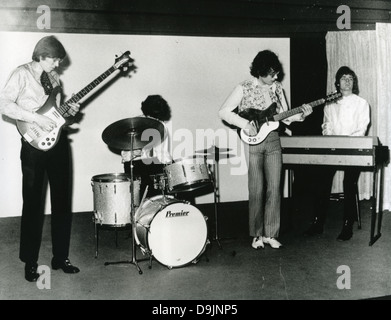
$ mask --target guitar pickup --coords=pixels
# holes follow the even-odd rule
[[[55,109],[52,114],[57,118],[60,119],[61,117],[61,116]]]

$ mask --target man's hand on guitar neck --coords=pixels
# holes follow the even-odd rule
[[[70,116],[74,116],[78,113],[80,108],[80,104],[76,103],[68,103],[66,104],[70,107],[66,114],[64,115],[65,117]]]
[[[313,112],[313,107],[312,109],[311,105],[307,104],[303,104],[300,108],[302,112],[302,118],[303,120],[309,115]]]

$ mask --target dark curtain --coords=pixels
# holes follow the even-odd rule
[[[327,85],[327,68],[326,47],[325,34],[314,34],[309,36],[295,37],[291,38],[291,108],[298,107],[304,103],[308,103],[325,97]],[[311,200],[311,190],[314,190],[314,184],[319,183],[316,179],[316,171],[311,167],[307,166],[305,167],[295,167],[294,172],[294,177],[292,185],[292,198],[293,202],[291,208],[299,215],[307,211],[312,207]],[[323,104],[314,108],[314,112],[303,122],[296,122],[291,124],[290,129],[295,136],[306,135],[321,135],[321,126],[323,119]]]

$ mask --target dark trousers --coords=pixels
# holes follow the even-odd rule
[[[63,132],[58,143],[51,149],[47,151],[41,151],[32,147],[26,142],[22,141],[21,155],[21,160],[23,179],[23,206],[21,222],[20,249],[20,259],[26,263],[36,263],[38,260],[41,242],[44,219],[44,213],[45,197],[48,180],[50,187],[51,213],[51,227],[52,249],[53,256],[57,259],[61,260],[68,257],[70,240],[72,217],[70,202],[71,196],[70,147],[66,134]]]
[[[319,169],[316,178],[317,183],[315,195],[315,206],[314,215],[320,223],[324,223],[327,211],[329,207],[330,196],[331,192],[333,179],[337,169],[330,167],[324,167],[326,168]],[[344,173],[343,187],[344,195],[344,213],[343,220],[353,223],[357,216],[356,200],[357,188],[358,188],[357,184],[360,174],[360,170],[356,168],[345,168]]]

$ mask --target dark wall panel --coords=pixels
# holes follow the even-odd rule
[[[327,77],[327,68],[326,49],[325,34],[316,34],[316,36],[310,37],[291,37],[291,100],[292,108],[300,106],[304,103],[308,103],[325,97],[326,93]],[[291,127],[295,135],[318,135],[322,133],[320,127],[323,117],[323,105],[314,108],[314,112],[302,123],[297,122],[292,124]]]

